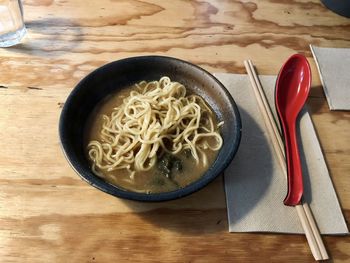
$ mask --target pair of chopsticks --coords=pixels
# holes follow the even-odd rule
[[[265,123],[267,129],[272,140],[274,149],[276,153],[278,160],[283,170],[283,172],[287,177],[287,169],[285,160],[285,156],[284,145],[282,140],[281,135],[278,129],[270,107],[268,103],[264,92],[251,60],[245,60],[244,63],[247,72],[257,101]],[[329,258],[320,234],[310,208],[307,203],[301,202],[303,203],[295,206],[300,220],[306,236],[309,246],[313,255],[316,260],[325,260]]]

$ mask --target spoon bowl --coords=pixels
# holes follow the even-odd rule
[[[301,202],[303,191],[303,183],[301,166],[296,133],[296,123],[297,117],[305,103],[309,93],[311,84],[311,72],[309,64],[307,60],[303,55],[295,54],[290,57],[282,67],[277,78],[275,99],[277,111],[279,116],[284,135],[287,165],[288,181],[288,192],[284,202],[285,205],[295,206]]]

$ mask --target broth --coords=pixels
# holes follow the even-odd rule
[[[209,149],[202,150],[206,154],[207,160],[207,165],[204,165],[202,161],[197,164],[195,160],[188,151],[184,150],[177,154],[171,155],[157,152],[157,162],[151,170],[147,171],[136,171],[131,179],[129,172],[125,169],[110,171],[101,171],[105,180],[110,183],[120,188],[136,192],[151,193],[157,193],[173,191],[188,185],[200,178],[213,163],[217,157],[218,151],[214,151]],[[103,122],[102,115],[110,115],[115,107],[122,104],[124,98],[130,95],[130,91],[135,87],[128,87],[111,94],[97,105],[89,117],[85,130],[85,146],[92,140],[101,140],[101,130]],[[181,169],[174,164],[170,165],[170,172],[164,175],[161,165],[162,161],[166,161],[169,159],[176,164],[181,164]],[[217,126],[216,116],[212,115],[215,127]],[[85,147],[86,155],[90,162],[93,163],[89,158],[87,147]]]

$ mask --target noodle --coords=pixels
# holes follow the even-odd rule
[[[186,96],[186,88],[178,82],[173,82],[167,77],[163,77],[158,81],[147,82],[143,81],[134,85],[135,89],[131,91],[129,96],[123,99],[123,103],[114,109],[110,116],[102,115],[103,122],[99,141],[93,140],[88,143],[88,154],[92,162],[92,170],[98,175],[103,177],[103,171],[111,171],[119,169],[126,169],[130,174],[130,178],[133,178],[135,171],[147,171],[154,167],[157,161],[157,155],[164,153],[176,154],[184,150],[189,150],[198,165],[199,161],[207,166],[207,159],[203,150],[209,149],[215,152],[221,148],[223,141],[218,131],[218,127],[224,125],[221,121],[215,128],[213,119],[214,114],[201,97],[194,95]]]

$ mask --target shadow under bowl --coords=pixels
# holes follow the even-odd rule
[[[78,83],[67,99],[62,110],[59,123],[59,134],[62,148],[65,156],[74,170],[87,182],[93,186],[109,194],[126,199],[142,201],[163,201],[175,199],[188,195],[202,188],[215,179],[231,162],[239,146],[241,135],[241,120],[236,104],[226,88],[211,74],[199,67],[188,62],[174,58],[161,56],[142,56],[128,58],[109,63],[93,71]],[[143,80],[149,81],[158,80],[163,76],[168,76],[173,81],[181,82],[190,91],[199,95],[208,103],[215,113],[219,122],[224,120],[224,124],[221,128],[221,133],[224,143],[215,160],[202,177],[187,186],[174,191],[161,193],[136,193],[111,184],[94,174],[90,167],[90,163],[86,156],[84,149],[84,132],[87,121],[95,106],[108,95],[116,91],[130,86]]]

